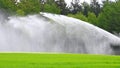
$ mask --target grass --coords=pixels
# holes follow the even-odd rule
[[[98,55],[92,55],[76,54],[47,54],[31,53],[0,53],[0,68],[120,68],[120,56],[114,56]]]

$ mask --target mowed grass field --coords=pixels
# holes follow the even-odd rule
[[[93,55],[77,54],[45,54],[41,53],[43,54],[39,53],[0,53],[0,68],[120,68],[120,56],[115,56],[99,55]]]

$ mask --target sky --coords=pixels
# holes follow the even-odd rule
[[[80,0],[81,3],[84,2],[84,1],[89,3],[90,5],[91,0]],[[65,0],[66,3],[71,4],[69,3],[73,0]],[[102,4],[102,1],[104,0],[98,0],[99,3]],[[110,1],[114,1],[116,0],[112,0]]]
[[[90,3],[91,0],[80,0],[81,3],[85,1],[86,2]],[[73,0],[66,0],[64,1],[68,3],[68,4]],[[98,1],[101,2],[101,0]]]

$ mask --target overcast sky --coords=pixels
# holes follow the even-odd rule
[[[86,2],[90,3],[92,1],[90,0],[80,0],[81,3],[85,1]],[[70,3],[70,2],[73,0],[65,0],[65,3],[66,1],[69,5]],[[103,0],[99,0],[97,1],[101,4]],[[116,0],[112,0],[110,1],[114,1]]]

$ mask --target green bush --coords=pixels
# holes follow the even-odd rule
[[[88,15],[88,21],[92,24],[96,25],[97,27],[98,23],[98,20],[96,16],[93,12],[89,12]]]
[[[80,13],[74,14],[68,14],[69,17],[73,17],[84,21],[88,21],[87,17],[83,15],[83,14],[79,12]]]
[[[55,13],[56,14],[60,14],[60,10],[61,11],[59,7],[56,7],[58,6],[54,3],[50,4],[45,4],[44,7],[44,12]]]
[[[17,15],[22,16],[26,15],[24,14],[26,13],[22,10],[20,9],[16,11]]]

